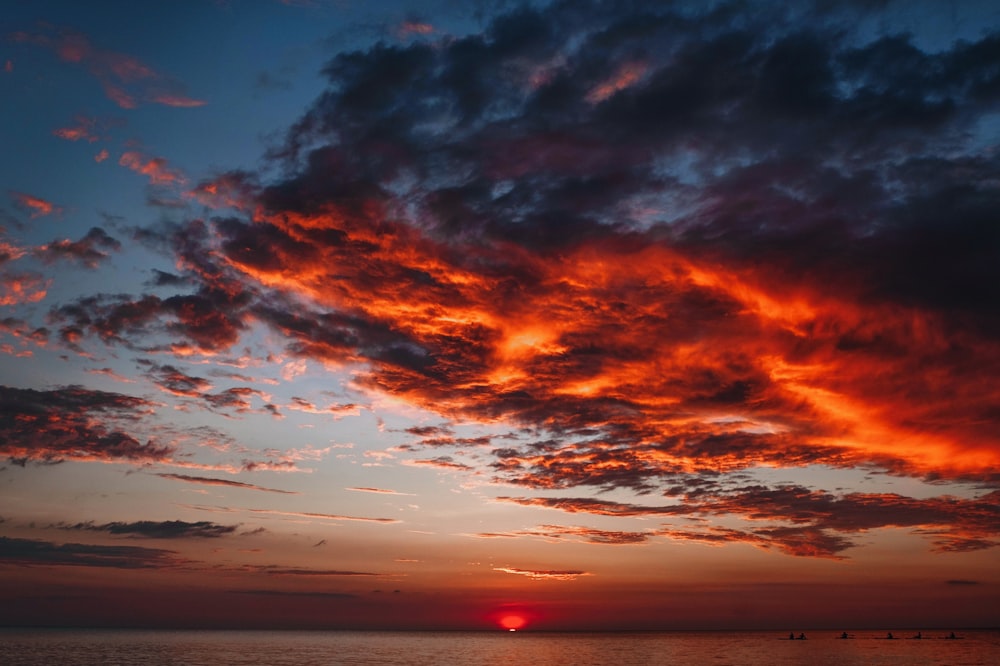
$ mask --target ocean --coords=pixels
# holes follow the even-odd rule
[[[895,640],[885,640],[886,631],[865,630],[849,632],[854,637],[843,641],[835,631],[806,631],[806,640],[790,640],[781,632],[647,632],[621,633],[464,632],[270,631],[0,629],[0,664],[7,666],[153,666],[160,665],[193,666],[310,666],[352,664],[432,665],[436,666],[549,665],[579,666],[609,664],[616,666],[655,665],[770,666],[800,664],[811,666],[945,665],[949,666],[1000,665],[1000,630],[957,631],[958,640],[945,639],[946,631],[924,631],[921,641],[908,638],[915,632],[894,630]]]

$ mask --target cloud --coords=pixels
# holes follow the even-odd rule
[[[150,184],[155,185],[165,185],[182,184],[186,179],[180,171],[168,167],[166,159],[161,157],[150,157],[138,151],[126,151],[119,158],[119,165],[123,166],[149,178]]]
[[[520,488],[570,495],[546,499],[555,509],[615,516],[737,516],[747,529],[673,529],[673,538],[742,541],[796,555],[842,557],[859,531],[897,527],[922,530],[938,550],[976,550],[996,543],[995,493],[1000,452],[996,406],[1000,397],[1000,240],[995,221],[999,156],[978,130],[1000,102],[996,32],[930,50],[912,36],[864,33],[862,19],[885,18],[884,6],[854,3],[824,10],[774,3],[701,10],[658,3],[557,2],[495,13],[476,34],[387,43],[337,54],[322,71],[329,83],[255,175],[234,171],[197,186],[189,196],[232,214],[145,229],[141,240],[172,256],[183,281],[174,295],[101,295],[62,305],[50,314],[64,340],[94,335],[109,345],[187,354],[230,351],[248,328],[262,326],[285,345],[285,358],[345,367],[354,387],[430,410],[447,423],[505,424],[516,436],[461,463],[449,454],[403,462],[483,475]],[[749,488],[743,476],[757,469],[810,466],[888,474],[973,489],[979,496],[961,500],[827,491],[777,485]],[[492,444],[443,429],[409,434],[441,449]],[[607,489],[632,494],[638,501],[617,503],[584,497]],[[656,493],[670,498],[659,508],[638,500]]]
[[[171,569],[185,563],[174,551],[132,546],[118,546],[90,545],[75,543],[57,543],[41,540],[0,537],[0,561],[19,566],[80,566],[125,569]]]
[[[147,377],[163,390],[177,396],[186,397],[200,397],[208,390],[212,388],[212,383],[205,378],[189,375],[172,365],[160,365],[147,360],[140,360],[138,364],[147,368]]]
[[[402,522],[397,519],[377,517],[364,517],[322,513],[312,512],[305,512],[287,511],[267,509],[245,509],[252,513],[314,519],[341,521],[351,521],[385,523],[385,524]]]
[[[604,545],[633,545],[645,543],[661,533],[654,531],[646,531],[636,532],[612,530],[606,530],[577,526],[542,525],[536,528],[503,533],[484,533],[476,534],[476,538],[506,538],[535,537],[544,539],[551,542],[557,542],[569,539],[586,543]]]
[[[256,573],[277,576],[335,577],[371,577],[383,575],[377,573],[346,570],[334,570],[285,567],[278,565],[244,565],[234,569],[243,572]]]
[[[136,381],[129,377],[119,374],[109,367],[103,368],[95,368],[86,370],[89,374],[102,375],[110,378],[116,381],[126,383],[133,383]]]
[[[450,456],[441,456],[431,459],[418,459],[406,461],[406,465],[435,467],[440,469],[456,471],[472,471],[475,469],[470,465],[456,461]]]
[[[188,522],[177,520],[170,521],[154,521],[114,522],[102,524],[97,524],[92,521],[70,524],[61,523],[56,525],[59,529],[100,532],[107,532],[108,534],[160,539],[189,538],[216,538],[233,534],[238,526],[234,525],[222,525],[206,521]]]
[[[55,214],[57,215],[62,214],[63,208],[53,203],[42,198],[21,192],[14,191],[10,191],[9,194],[16,207],[29,213],[32,219],[39,217]]]
[[[300,494],[297,492],[263,487],[253,484],[231,480],[171,473],[156,473],[155,475],[163,478],[197,484],[222,486],[276,493],[285,494]]]
[[[109,235],[101,227],[92,227],[84,237],[77,241],[64,240],[54,241],[36,248],[34,254],[44,262],[49,264],[62,259],[66,259],[74,261],[89,269],[95,269],[110,256],[108,252],[117,252],[121,250],[121,243]]]
[[[435,27],[431,24],[423,21],[415,20],[407,20],[400,23],[396,29],[396,34],[399,39],[403,40],[415,35],[419,35],[424,36],[429,35],[435,32]]]
[[[95,142],[101,138],[96,131],[97,120],[95,118],[79,115],[75,119],[75,124],[69,127],[59,128],[53,130],[52,134],[57,137],[66,140],[75,142],[80,140],[84,140],[91,143]]]
[[[34,303],[42,300],[46,297],[51,281],[39,274],[31,272],[0,271],[0,305],[10,306],[25,303]]]
[[[81,66],[99,81],[107,97],[120,107],[126,109],[135,109],[142,103],[154,103],[177,107],[200,107],[206,102],[186,96],[183,84],[171,77],[158,72],[134,56],[105,50],[92,44],[86,35],[72,30],[49,28],[39,33],[19,32],[11,34],[12,41],[32,44],[52,50],[64,62]]]
[[[144,399],[117,393],[93,390],[77,386],[69,386],[48,390],[23,389],[0,385],[0,454],[22,465],[28,461],[54,463],[70,460],[83,461],[149,463],[168,461],[174,452],[172,447],[151,441],[143,443],[130,433],[135,423],[150,411],[154,404]]]
[[[412,493],[404,493],[392,490],[386,489],[367,487],[347,487],[345,490],[360,492],[395,495],[412,496]]]
[[[909,528],[915,533],[929,538],[933,549],[939,551],[973,551],[1000,545],[1000,494],[996,491],[974,499],[963,499],[946,496],[917,499],[896,494],[855,492],[838,495],[794,485],[772,488],[761,485],[731,489],[695,486],[677,504],[655,505],[628,504],[590,498],[545,497],[541,498],[498,497],[497,500],[528,506],[545,507],[567,512],[622,517],[697,517],[703,519],[734,517],[746,521],[748,530],[710,526],[669,527],[642,534],[720,545],[725,543],[742,542],[764,548],[774,548],[795,556],[842,558],[841,552],[857,545],[850,536],[881,528]],[[574,533],[542,528],[517,534],[555,538]]]
[[[222,174],[212,179],[202,181],[186,195],[211,208],[220,208],[227,207],[239,209],[246,209],[252,206],[260,187],[254,175],[247,172],[235,171]]]
[[[524,569],[509,567],[494,567],[493,570],[511,574],[519,575],[528,577],[534,580],[547,580],[570,581],[582,576],[589,576],[594,574],[583,571],[575,570],[542,570]]]

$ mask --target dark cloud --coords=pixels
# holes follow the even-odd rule
[[[535,537],[554,542],[565,540],[577,540],[587,543],[605,545],[632,545],[645,543],[659,534],[654,531],[632,532],[628,531],[608,530],[575,526],[542,525],[537,528],[504,533],[481,533],[474,536],[481,538],[502,538]]]
[[[253,484],[226,479],[169,473],[156,473],[156,476],[163,478],[197,484],[222,486],[285,494],[298,494],[297,492],[268,488]]]
[[[189,375],[172,365],[161,365],[141,358],[137,363],[147,369],[147,376],[158,386],[164,390],[175,395],[186,397],[199,397],[212,387],[211,382],[201,377]]]
[[[114,546],[90,545],[75,543],[57,543],[41,540],[0,537],[0,561],[21,566],[80,566],[127,569],[174,568],[184,563],[174,551],[132,546]]]
[[[646,537],[655,535],[714,544],[745,542],[764,548],[775,548],[795,556],[843,557],[838,553],[856,545],[850,536],[881,528],[911,528],[915,533],[929,538],[935,551],[973,551],[1000,545],[1000,503],[997,491],[975,499],[962,499],[946,496],[917,499],[894,494],[853,492],[837,495],[800,486],[787,485],[773,488],[762,485],[730,489],[694,484],[694,489],[674,505],[649,505],[627,504],[591,498],[533,498],[497,497],[499,501],[557,509],[567,512],[626,517],[738,517],[760,527],[744,530],[710,526],[670,527],[642,535]],[[540,528],[521,535],[557,535],[561,532]]]
[[[155,406],[147,400],[117,393],[92,390],[77,386],[70,386],[45,391],[1,386],[0,391],[0,454],[22,464],[29,461],[52,463],[68,460],[91,460],[109,462],[151,463],[168,461],[174,452],[173,447],[151,441],[141,442],[131,433],[136,423]]]
[[[252,573],[257,573],[276,576],[301,576],[332,577],[369,577],[383,575],[378,573],[343,570],[312,569],[304,568],[293,568],[276,565],[243,565],[237,570]]]
[[[64,240],[52,242],[37,248],[34,254],[46,263],[52,263],[59,260],[72,260],[87,268],[92,269],[96,268],[109,257],[109,252],[116,252],[121,250],[121,243],[109,235],[101,227],[92,227],[84,237],[77,241]]]
[[[206,521],[188,522],[177,520],[171,521],[154,521],[114,522],[102,524],[97,524],[92,521],[70,524],[61,523],[56,525],[59,529],[103,532],[111,534],[159,539],[186,538],[216,538],[233,534],[238,526],[234,525],[221,525]]]

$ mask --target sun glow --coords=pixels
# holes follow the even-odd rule
[[[526,623],[524,616],[513,614],[509,614],[501,617],[499,620],[500,625],[504,628],[510,631],[516,631],[524,627]]]

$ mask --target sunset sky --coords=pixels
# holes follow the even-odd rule
[[[514,2],[302,0],[189,0],[165,2],[6,0],[0,23],[0,625],[534,629],[988,627],[1000,624],[1000,11],[989,1]]]

